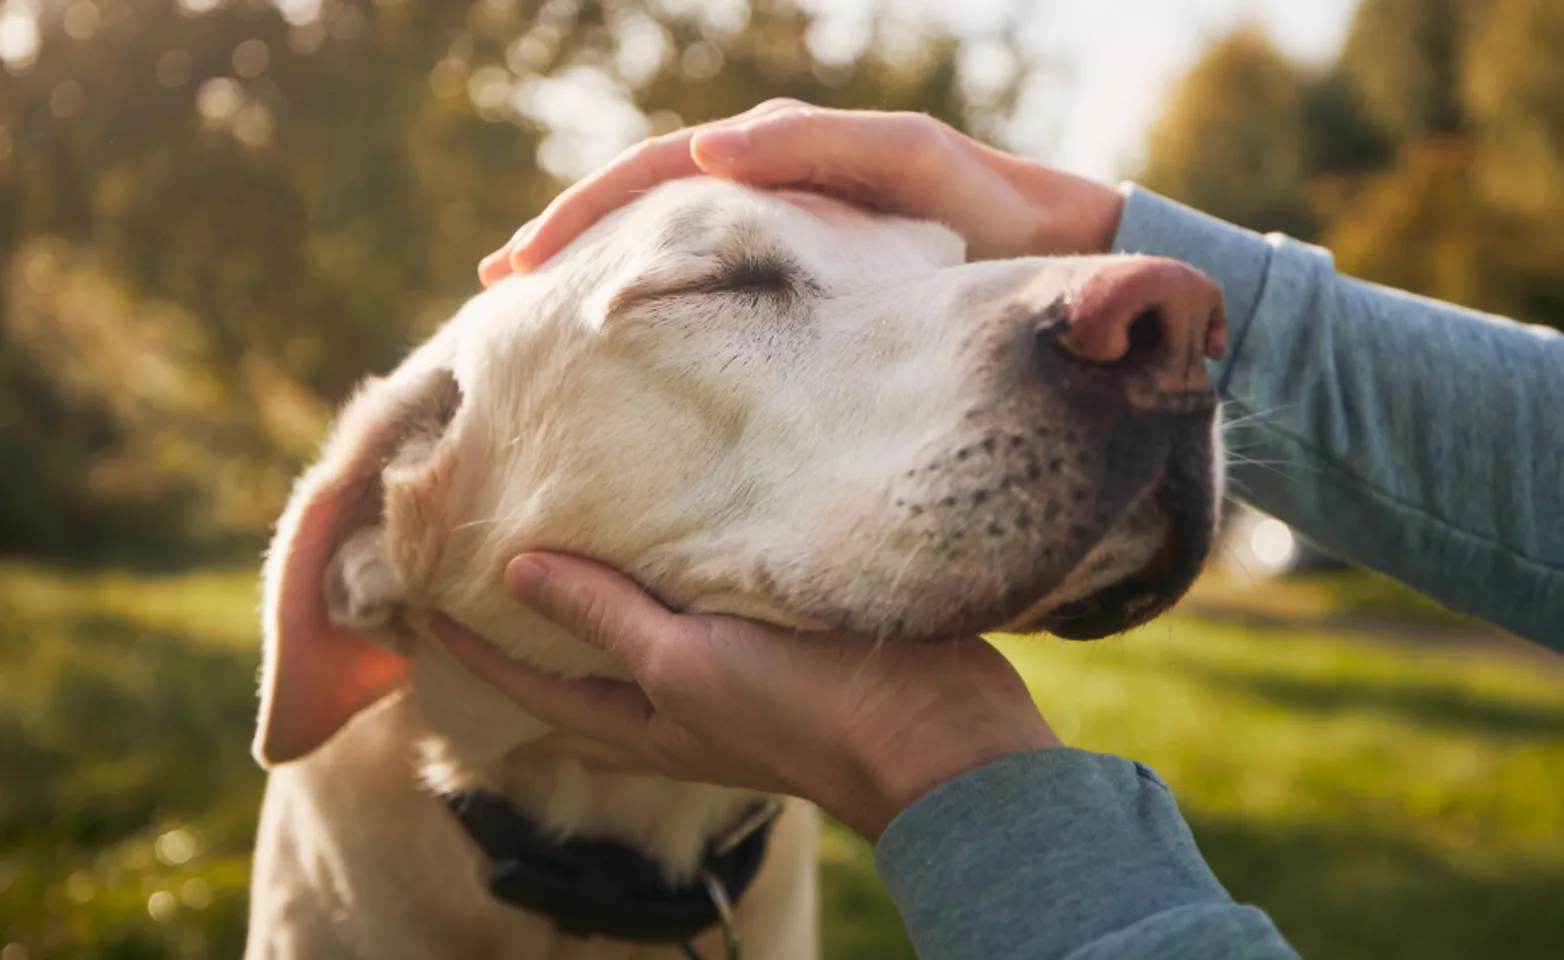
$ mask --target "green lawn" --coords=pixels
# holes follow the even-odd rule
[[[1067,742],[1144,759],[1173,785],[1215,870],[1239,898],[1266,907],[1305,956],[1321,958],[1553,958],[1564,939],[1564,661],[1466,637],[1465,629],[1350,578],[1261,589],[1205,586],[1191,610],[1122,639],[1081,646],[1040,639],[1004,640]],[[254,574],[204,573],[171,578],[77,577],[32,567],[0,565],[0,945],[22,943],[33,957],[234,957],[242,940],[246,862],[262,778],[247,756],[256,666]],[[838,958],[912,957],[861,841],[832,830],[823,845],[827,956]]]

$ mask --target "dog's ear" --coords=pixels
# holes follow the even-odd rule
[[[403,683],[408,662],[396,651],[395,618],[415,579],[427,573],[439,544],[438,497],[455,458],[450,427],[461,405],[462,394],[450,370],[400,371],[388,379],[370,381],[346,407],[319,463],[300,479],[279,525],[266,562],[263,609],[265,644],[258,727],[253,752],[264,767],[287,762],[318,748],[358,712]]]

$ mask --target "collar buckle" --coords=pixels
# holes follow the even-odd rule
[[[720,928],[723,935],[725,960],[740,960],[742,943],[737,932],[732,909],[732,904],[725,885],[722,880],[709,870],[703,870],[700,876],[716,911]]]
[[[767,797],[759,803],[729,831],[714,841],[712,845],[712,854],[717,857],[725,857],[757,831],[770,826],[782,813],[782,804],[777,797]]]

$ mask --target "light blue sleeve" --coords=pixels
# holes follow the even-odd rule
[[[1227,418],[1231,491],[1344,558],[1385,573],[1452,607],[1564,651],[1564,336],[1545,328],[1527,326],[1340,276],[1329,252],[1279,236],[1264,237],[1213,219],[1139,188],[1127,185],[1125,211],[1114,250],[1174,257],[1206,271],[1223,289],[1230,327],[1227,354],[1213,368]]]
[[[1564,336],[1339,276],[1328,252],[1281,237],[1260,237],[1129,185],[1115,251],[1176,257],[1204,270],[1222,286],[1229,320],[1229,350],[1212,370],[1225,404],[1232,490],[1340,555],[1391,575],[1449,605],[1564,650]],[[876,846],[876,860],[922,960],[1005,957],[1074,960],[1269,960],[1296,956],[1263,912],[1234,903],[1204,863],[1167,787],[1147,767],[1125,760],[1061,748],[1019,755],[976,770],[921,797],[892,822]]]
[[[1293,960],[1298,958],[1263,912],[1234,903],[1203,861],[1166,785],[1146,766],[1115,757],[1062,748],[1022,754],[985,766],[926,794],[894,819],[876,845],[876,864],[900,911],[920,960],[1024,959],[1035,960]]]

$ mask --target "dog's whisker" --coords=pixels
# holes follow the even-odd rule
[[[1224,433],[1228,431],[1271,419],[1278,414],[1289,411],[1302,406],[1301,402],[1282,404],[1259,410],[1247,410],[1241,415],[1234,417],[1223,416],[1221,427]],[[1241,407],[1244,401],[1232,401]]]
[[[1323,468],[1311,465],[1306,465],[1287,462],[1273,462],[1238,460],[1229,462],[1229,467],[1238,466],[1251,466],[1268,472],[1290,483],[1299,483],[1304,482],[1304,478],[1280,468],[1284,466],[1297,470],[1313,470],[1317,472],[1323,472]],[[1228,481],[1231,487],[1242,489],[1244,485],[1240,479],[1233,477],[1230,472]]]

